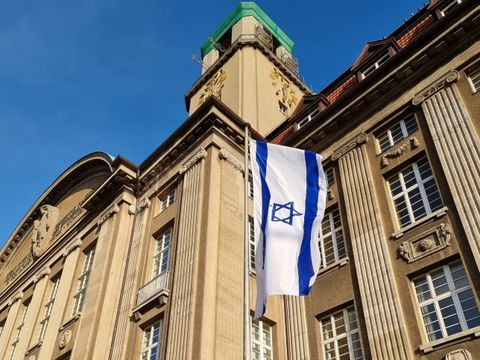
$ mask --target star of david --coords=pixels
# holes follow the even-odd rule
[[[283,204],[273,203],[272,215],[271,220],[273,222],[278,222],[280,221],[289,225],[292,225],[294,215],[295,216],[299,216],[303,214],[294,209],[294,201]]]

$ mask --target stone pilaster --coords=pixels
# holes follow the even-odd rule
[[[51,314],[45,337],[38,356],[38,360],[47,360],[52,359],[56,341],[58,334],[58,330],[62,323],[65,312],[71,311],[68,307],[71,287],[77,285],[74,279],[76,272],[77,263],[81,250],[80,251],[81,242],[79,238],[72,243],[67,246],[64,252],[64,263],[59,285],[57,290],[57,294],[53,305]]]
[[[29,343],[30,341],[37,342],[36,338],[32,339],[32,335],[38,337],[38,333],[34,333],[37,319],[43,315],[42,310],[42,305],[46,289],[49,281],[48,279],[49,269],[47,268],[38,273],[35,278],[35,286],[28,310],[25,320],[25,324],[22,330],[22,335],[17,345],[16,354],[17,356],[24,355],[28,349],[29,345],[34,345]]]
[[[381,213],[375,193],[367,155],[366,143],[369,139],[365,133],[359,136],[335,152],[332,158],[338,160],[341,176],[348,222],[352,245],[362,304],[364,310],[367,333],[372,359],[410,359],[412,354],[408,340],[405,321],[402,314],[398,291],[395,284],[391,261],[388,249],[388,242],[381,224]]]
[[[6,322],[1,334],[0,339],[0,358],[2,359],[6,358],[8,353],[11,349],[9,341],[12,335],[16,322],[21,304],[21,300],[23,296],[23,292],[17,292],[9,301],[9,310]]]
[[[72,351],[72,359],[81,359],[90,358],[94,348],[96,336],[96,327],[101,321],[94,320],[102,311],[102,302],[106,285],[110,280],[109,267],[112,261],[111,254],[114,232],[113,225],[118,213],[119,209],[118,205],[113,204],[100,217],[97,223],[99,228],[98,235],[96,242],[95,255],[85,297],[85,301],[78,326],[78,335],[74,340],[74,345]],[[106,334],[101,334],[102,338]]]
[[[480,270],[480,224],[478,220],[480,216],[480,194],[477,181],[480,177],[480,140],[467,110],[456,87],[455,82],[459,77],[459,73],[455,71],[450,71],[414,97],[413,105],[421,105],[437,152],[458,213],[478,268]]]
[[[243,198],[244,191],[243,164],[225,149],[221,149],[218,155],[220,162],[220,175],[215,182],[215,174],[211,173],[210,198],[215,197],[216,202],[208,203],[209,212],[218,209],[217,219],[209,221],[210,230],[206,237],[212,244],[208,262],[217,262],[216,268],[211,270],[216,272],[216,289],[215,294],[216,306],[212,309],[215,313],[215,329],[214,358],[239,359],[242,352],[243,340],[243,271],[244,259]],[[203,359],[209,359],[208,352],[203,352]],[[213,293],[207,296],[212,297]]]
[[[137,294],[134,290],[138,287],[135,281],[138,263],[137,263],[141,247],[141,243],[144,238],[145,230],[151,203],[146,197],[134,205],[130,205],[129,210],[130,216],[134,216],[133,234],[130,245],[127,267],[125,275],[120,303],[118,308],[115,332],[113,335],[113,345],[110,354],[110,359],[124,359],[126,356],[128,340],[127,339],[129,323],[129,317],[132,304],[135,304]]]
[[[286,336],[288,359],[309,360],[310,356],[307,325],[306,312],[304,298],[302,297],[284,296],[285,306]]]
[[[182,167],[183,185],[177,242],[176,246],[174,278],[169,319],[170,319],[168,338],[166,342],[168,358],[181,360],[193,358],[194,318],[196,303],[196,270],[198,266],[198,253],[200,230],[199,213],[202,205],[201,196],[203,186],[205,150],[201,148],[198,153]]]

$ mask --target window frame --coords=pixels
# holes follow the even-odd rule
[[[377,57],[375,61],[360,71],[360,80],[362,80],[368,77],[369,76],[381,67],[384,63],[390,59],[392,55],[388,49],[387,50]]]
[[[31,300],[32,299],[28,299],[28,300],[22,303],[23,312],[20,318],[20,321],[16,327],[16,332],[15,337],[13,341],[10,345],[10,354],[8,359],[10,360],[14,359],[14,358],[20,338],[22,334],[30,304]]]
[[[150,360],[152,355],[152,350],[157,348],[157,352],[155,360],[158,360],[160,357],[161,348],[160,348],[162,336],[163,319],[162,318],[149,325],[142,329],[142,335],[139,360],[145,359]],[[153,343],[154,335],[154,331],[158,329],[158,338],[157,342]],[[149,337],[147,341],[147,346],[145,346],[145,338],[149,329]],[[143,356],[146,355],[146,358]]]
[[[248,216],[249,246],[249,271],[255,273],[256,271],[256,267],[255,252],[256,254],[255,232],[254,219],[252,216]]]
[[[273,325],[263,320],[259,319],[253,319],[253,317],[250,317],[251,334],[250,347],[250,351],[251,359],[254,359],[254,355],[253,351],[254,345],[258,345],[259,349],[259,360],[273,360],[274,358]],[[258,324],[258,328],[259,340],[256,340],[254,336],[254,328],[255,324]],[[265,340],[265,329],[270,338],[266,339],[270,341],[270,346]],[[265,350],[270,350],[270,358],[265,357],[264,354]]]
[[[154,252],[151,271],[151,280],[155,279],[161,276],[169,271],[170,260],[171,254],[171,249],[173,237],[173,227],[170,226],[164,231],[157,236],[154,237]],[[168,242],[165,246],[166,239],[168,234]],[[162,271],[165,257],[165,267]]]
[[[335,360],[340,358],[338,341],[347,338],[348,354],[350,359],[355,359],[355,350],[354,345],[355,341],[351,337],[356,334],[358,338],[359,347],[361,354],[360,360],[364,358],[363,350],[358,323],[358,318],[355,307],[352,303],[351,305],[338,309],[319,319],[320,338],[323,358],[327,359],[325,349],[326,345],[333,343],[334,347],[333,347],[335,354]],[[345,331],[339,335],[337,333],[337,328],[335,325],[335,315],[341,312],[342,314],[342,320],[345,327]],[[332,337],[328,339],[324,339],[324,329],[325,325],[324,322],[328,319],[331,325]],[[351,327],[350,314],[353,313],[355,317],[354,322],[356,324],[356,328],[352,329]]]
[[[50,288],[49,295],[46,302],[43,307],[44,311],[43,316],[39,323],[40,325],[38,336],[38,344],[44,340],[48,326],[54,304],[58,290],[58,288],[60,283],[61,275],[59,274],[54,277],[50,279],[51,286]]]
[[[325,213],[324,217],[320,226],[320,230],[318,236],[318,244],[320,252],[321,262],[320,269],[325,269],[338,262],[342,260],[347,258],[346,246],[344,236],[344,231],[343,227],[342,220],[339,208],[335,206]],[[325,239],[330,235],[334,256],[334,262],[327,263],[326,259],[325,248]],[[323,223],[328,219],[330,230],[330,232],[326,234],[323,234]],[[339,249],[338,232],[340,232],[341,241],[343,248],[344,255],[340,258]],[[337,215],[339,220],[339,227],[335,227],[335,215]]]
[[[440,18],[445,17],[448,13],[449,12],[458,5],[462,3],[462,0],[453,0],[438,10],[438,13]]]
[[[418,117],[414,112],[410,112],[391,123],[385,130],[380,132],[375,136],[378,149],[380,154],[390,149],[399,143],[413,134],[418,130]],[[403,137],[395,141],[392,135],[392,129],[398,125],[400,125],[401,132]],[[407,125],[407,120],[412,120],[413,119],[415,124],[415,128],[409,132]],[[382,142],[381,138],[386,135],[388,142],[388,147],[382,147]]]
[[[458,294],[470,290],[478,312],[480,310],[471,283],[463,263],[459,259],[454,261],[427,271],[411,279],[410,284],[414,299],[415,306],[422,329],[422,335],[429,343],[443,341],[451,337],[455,337],[464,332],[474,329],[480,328],[480,326],[469,328],[464,313],[473,309],[472,307],[464,311],[459,299]],[[439,302],[450,297],[455,309],[455,315],[457,316],[461,330],[448,335],[444,320],[444,315],[442,314]],[[421,308],[433,304],[437,321],[440,327],[441,337],[434,339],[430,338]],[[437,296],[431,275],[441,269],[447,283],[448,291]],[[460,264],[464,272],[467,284],[465,286],[457,288],[453,279],[451,268]],[[431,296],[428,300],[419,301],[419,294],[416,287],[416,282],[423,279],[426,281],[429,293]]]
[[[93,246],[83,252],[84,256],[82,270],[80,274],[77,279],[77,290],[74,296],[74,305],[72,313],[72,316],[78,315],[82,312],[85,302],[86,293],[90,279],[91,270],[92,270],[95,257],[96,248],[97,247]]]
[[[160,200],[160,211],[158,212],[162,213],[164,211],[174,203],[177,199],[177,190],[178,189],[174,188],[173,189],[163,196]]]
[[[391,202],[396,216],[397,226],[400,229],[414,224],[431,214],[435,211],[443,207],[443,201],[430,163],[426,155],[404,166],[386,179],[387,185],[389,190]],[[414,211],[409,194],[418,188],[425,213],[415,219]],[[438,207],[432,210],[431,204],[424,186],[429,180],[433,180],[435,187],[435,191],[441,203]],[[395,201],[402,196],[407,210],[409,222],[404,224],[402,224]],[[412,167],[416,183],[407,188],[405,183],[404,176],[405,171],[410,169]],[[418,164],[418,163],[425,160],[428,165],[431,175],[426,179],[422,179]],[[391,182],[396,180],[397,176],[401,188],[400,192],[394,195],[392,190],[392,186]]]
[[[469,72],[467,76],[469,84],[470,84],[473,94],[479,93],[480,91],[480,67],[478,67],[473,71]]]

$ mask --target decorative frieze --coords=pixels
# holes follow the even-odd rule
[[[133,215],[141,212],[147,208],[151,205],[151,201],[147,198],[143,198],[135,205],[133,204],[129,206],[128,211],[130,215]]]
[[[117,213],[119,212],[119,208],[117,204],[113,204],[110,208],[108,208],[105,212],[99,219],[97,222],[97,226],[100,226],[112,216]]]
[[[417,138],[413,137],[409,139],[409,141],[404,143],[395,149],[391,151],[386,153],[382,156],[380,164],[381,164],[381,167],[385,167],[389,165],[389,159],[394,159],[399,157],[405,153],[410,149],[411,150],[418,148],[419,144],[419,142]]]
[[[49,205],[42,205],[40,208],[40,218],[35,220],[33,224],[32,237],[32,253],[35,258],[39,257],[45,250],[48,246],[52,237],[52,232],[53,228],[56,223],[58,214],[58,210],[56,207]]]
[[[22,273],[33,263],[33,257],[32,253],[28,253],[7,275],[5,280],[5,284],[8,285],[12,282]]]
[[[449,225],[445,223],[443,223],[438,226],[415,237],[407,241],[402,242],[398,250],[400,255],[407,263],[411,263],[427,256],[433,253],[450,246],[451,232]]]
[[[335,151],[334,152],[332,156],[332,161],[336,161],[353,149],[362,144],[367,142],[368,140],[368,135],[365,133],[361,133],[352,140]]]
[[[220,150],[218,155],[221,160],[224,160],[230,165],[234,168],[242,173],[244,173],[244,167],[242,163],[236,159],[233,155],[229,153],[226,149],[222,148]]]
[[[185,173],[186,171],[198,162],[206,158],[207,154],[206,150],[204,148],[200,148],[194,156],[183,165],[181,170],[180,173],[181,174]]]
[[[67,246],[64,251],[63,255],[64,259],[66,257],[77,248],[81,246],[82,242],[80,238],[77,238],[75,241],[68,245]]]
[[[86,194],[80,202],[61,219],[56,225],[52,235],[52,239],[56,238],[76,220],[83,214],[84,210],[82,206],[86,200],[94,191],[93,189]]]
[[[459,76],[459,72],[455,70],[451,70],[432,84],[414,96],[412,103],[415,106],[420,104],[428,98],[444,88],[449,84],[454,82],[458,80]]]

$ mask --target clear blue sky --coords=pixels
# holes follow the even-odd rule
[[[89,0],[23,0],[2,0],[0,5],[0,170],[0,247],[4,244],[19,221],[43,192],[63,170],[81,157],[95,150],[101,150],[114,155],[121,154],[138,165],[187,117],[183,96],[200,74],[200,67],[192,61],[192,54],[198,54],[201,45],[239,2],[228,0],[219,1]],[[296,43],[295,52],[300,64],[300,74],[314,91],[319,92],[353,63],[365,43],[388,35],[423,4],[418,0],[390,1],[344,1],[279,0],[256,2]]]

